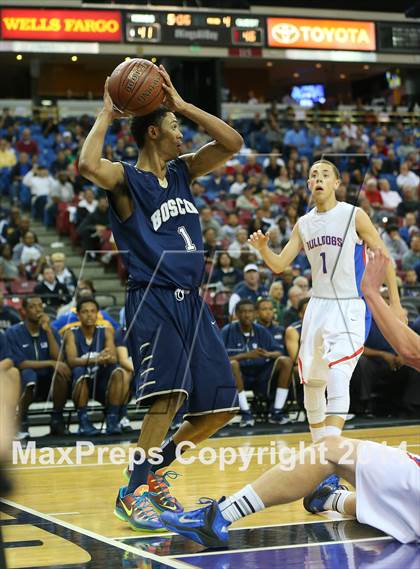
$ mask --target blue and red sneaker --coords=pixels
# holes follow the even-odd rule
[[[178,514],[166,512],[161,514],[160,518],[168,530],[175,532],[207,547],[225,547],[228,542],[228,527],[231,523],[224,518],[216,501],[206,498],[200,498],[199,503],[207,505],[194,511],[179,513]]]
[[[303,505],[306,510],[311,513],[317,513],[325,511],[324,505],[328,497],[339,489],[347,489],[346,487],[339,484],[339,477],[334,474],[325,479],[308,495],[303,499]]]

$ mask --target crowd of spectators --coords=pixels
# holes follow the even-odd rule
[[[256,305],[261,298],[270,299],[275,323],[283,332],[300,320],[299,303],[311,294],[311,271],[306,257],[302,252],[281,276],[273,275],[265,268],[259,255],[247,242],[249,233],[259,229],[270,234],[271,247],[279,253],[288,240],[295,223],[312,205],[306,185],[310,164],[322,156],[332,159],[340,170],[342,178],[336,198],[360,206],[370,216],[383,238],[395,263],[402,297],[407,301],[408,313],[413,326],[419,328],[420,277],[419,138],[415,128],[402,122],[381,124],[374,121],[362,125],[347,119],[331,123],[320,120],[307,123],[300,121],[289,111],[281,115],[273,104],[264,118],[257,113],[254,118],[230,121],[244,137],[244,146],[239,154],[210,174],[193,181],[191,188],[200,215],[206,261],[206,277],[202,293],[212,306],[220,326],[228,324],[235,316],[237,303],[245,299]],[[77,166],[78,153],[94,119],[88,116],[57,122],[52,119],[22,119],[5,109],[0,118],[0,256],[1,302],[0,327],[5,329],[16,324],[15,319],[22,317],[14,297],[33,291],[43,299],[45,311],[53,320],[63,307],[74,310],[74,296],[77,284],[73,271],[67,266],[64,253],[58,252],[50,255],[32,227],[32,217],[63,235],[67,234],[79,252],[89,251],[87,259],[95,259],[97,249],[113,250],[112,237],[109,230],[108,202],[103,192],[80,176]],[[127,121],[116,121],[107,133],[104,155],[111,160],[136,161],[137,152]],[[208,141],[207,133],[188,124],[183,124],[183,152],[187,153],[195,150]],[[392,362],[384,345],[379,349],[379,332],[375,330],[376,355],[363,357]],[[125,277],[124,267],[117,266],[119,275]],[[283,353],[287,356],[287,346],[282,342]],[[357,398],[366,400],[366,391]],[[372,384],[370,394],[376,391]]]

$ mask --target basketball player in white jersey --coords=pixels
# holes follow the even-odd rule
[[[314,162],[310,170],[308,183],[315,205],[311,211],[299,219],[286,246],[278,256],[268,246],[269,236],[259,231],[252,234],[249,241],[261,254],[264,260],[274,273],[278,274],[291,264],[303,247],[311,265],[313,293],[304,316],[298,363],[300,378],[304,386],[304,403],[314,443],[329,435],[340,435],[346,418],[350,403],[349,382],[363,348],[370,327],[370,314],[363,299],[360,287],[366,260],[366,247],[382,249],[386,254],[386,248],[367,214],[359,208],[336,200],[335,191],[340,186],[340,175],[334,164],[326,160]],[[405,320],[405,314],[400,304],[394,268],[389,263],[386,274],[391,308],[400,320]]]

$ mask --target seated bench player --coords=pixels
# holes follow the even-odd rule
[[[67,364],[60,360],[60,345],[61,341],[58,333],[52,329],[49,316],[45,314],[42,299],[37,295],[31,295],[23,298],[24,321],[8,328],[6,334],[11,357],[15,365],[20,371],[22,392],[19,404],[22,437],[28,436],[27,412],[30,405],[34,400],[47,400],[52,390],[53,409],[51,417],[51,434],[62,436],[66,431],[63,415],[63,411],[67,398],[71,372]]]
[[[87,415],[87,405],[90,397],[105,405],[107,409],[106,420],[106,430],[108,434],[122,433],[119,423],[121,407],[126,403],[129,386],[128,377],[122,368],[117,365],[117,355],[112,328],[96,325],[99,308],[97,301],[92,297],[84,297],[79,300],[77,306],[77,315],[81,325],[68,330],[65,335],[65,350],[69,364],[72,369],[73,389],[72,397],[78,412],[79,420],[79,434],[90,436],[98,435],[100,431],[92,425]]]
[[[274,340],[269,331],[262,325],[254,322],[255,316],[255,310],[254,303],[247,299],[242,299],[236,304],[235,311],[238,320],[225,326],[222,330],[222,335],[231,363],[239,395],[239,400],[242,418],[240,426],[253,426],[255,421],[246,398],[245,389],[252,389],[270,398],[272,391],[276,390],[275,400],[270,412],[269,422],[280,424],[288,421],[283,412],[283,407],[286,401],[291,378],[292,364],[291,359],[285,356],[278,350]]]

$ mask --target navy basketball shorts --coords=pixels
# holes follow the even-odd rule
[[[89,398],[93,399],[105,405],[107,401],[107,396],[108,384],[112,373],[117,368],[117,364],[112,364],[108,365],[79,366],[72,369],[72,382],[73,380],[72,390],[74,391],[76,384],[81,377],[88,377]]]
[[[269,361],[260,366],[244,366],[240,368],[245,389],[252,390],[260,394],[268,396],[270,395],[272,388],[272,377],[275,360],[269,360]]]
[[[187,290],[157,287],[128,289],[126,301],[127,345],[133,361],[137,400],[142,405],[149,406],[156,396],[174,393],[184,393],[186,397],[186,408],[184,416],[199,415],[238,409],[237,391],[230,364],[219,328],[209,308],[196,290]]]
[[[21,389],[22,393],[28,387],[33,387],[36,400],[44,400],[48,398],[54,371],[50,368],[43,368],[35,369],[27,368],[20,371],[21,381]]]

